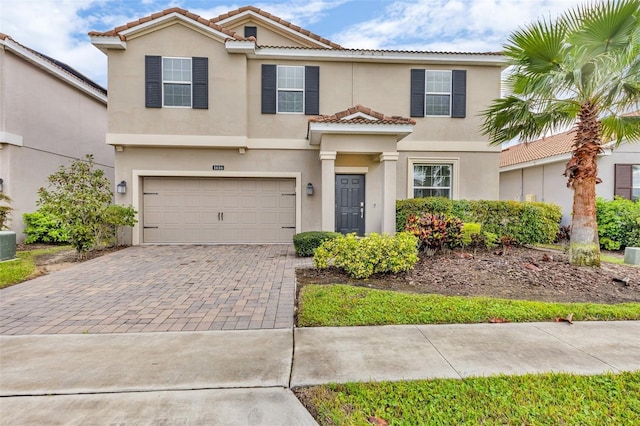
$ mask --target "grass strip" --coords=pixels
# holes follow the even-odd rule
[[[69,246],[60,246],[51,248],[22,251],[16,253],[16,260],[13,260],[0,263],[0,288],[2,288],[24,281],[30,277],[36,270],[36,260],[38,256],[53,254],[62,251],[69,249]]]
[[[581,376],[569,374],[552,374],[513,376],[497,376],[477,378],[397,382],[336,384],[295,389],[296,393],[321,425],[371,425],[369,417],[385,420],[391,425],[455,425],[459,424],[506,425],[636,425],[640,417],[640,372],[627,373]]]
[[[510,322],[552,321],[559,317],[565,317],[572,312],[575,321],[601,320],[640,320],[640,303],[606,304],[584,303],[553,303],[480,297],[458,297],[427,294],[411,294],[343,285],[306,285],[301,290],[299,299],[298,326],[353,326],[407,324],[431,324],[484,323],[496,318]]]

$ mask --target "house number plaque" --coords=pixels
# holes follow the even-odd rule
[[[217,171],[224,170],[224,165],[213,165],[212,167],[214,171]]]

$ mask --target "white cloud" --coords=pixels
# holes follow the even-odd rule
[[[577,0],[420,0],[416,1],[396,1],[387,5],[376,18],[356,24],[333,36],[332,39],[346,47],[377,49],[378,48],[412,50],[469,51],[492,51],[499,50],[509,34],[516,28],[543,16],[555,16],[581,2]]]
[[[85,11],[102,2],[98,0],[87,0],[83,1],[67,0],[0,0],[0,31],[9,35],[21,44],[66,63],[101,84],[106,85],[106,56],[91,45],[87,34],[91,29],[91,18],[81,16]]]

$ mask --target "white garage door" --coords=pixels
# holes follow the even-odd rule
[[[205,178],[145,177],[143,181],[143,241],[149,243],[290,243],[295,232],[295,179],[247,178]]]

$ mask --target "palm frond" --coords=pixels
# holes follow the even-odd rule
[[[579,8],[566,14],[565,21],[572,23],[568,38],[569,43],[575,46],[582,46],[588,49],[595,56],[613,50],[626,49],[629,45],[630,39],[637,30],[640,6],[640,0],[609,1],[595,4],[588,8]]]
[[[615,141],[617,147],[624,139],[628,142],[640,142],[640,116],[618,115],[611,115],[601,120],[603,141]]]
[[[553,22],[542,20],[515,31],[508,39],[504,47],[504,54],[511,59],[513,64],[517,66],[524,72],[533,74],[550,72],[550,70],[557,69],[562,61],[564,50],[565,28]]]
[[[544,109],[539,109],[535,100],[520,98],[516,96],[507,96],[509,97],[494,100],[490,106],[480,114],[485,118],[481,128],[481,133],[488,136],[490,145],[498,145],[518,137],[525,141],[537,139],[547,133],[554,132],[573,123],[579,110],[579,104],[569,101],[563,101],[549,102]]]

